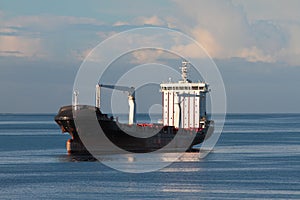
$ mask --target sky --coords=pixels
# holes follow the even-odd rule
[[[56,113],[60,106],[71,104],[73,85],[77,71],[84,59],[95,46],[109,37],[121,32],[135,28],[152,27],[160,27],[173,29],[187,34],[202,45],[217,65],[222,75],[227,95],[227,109],[229,113],[300,113],[300,92],[299,88],[300,84],[300,1],[296,0],[254,0],[250,1],[242,0],[189,0],[185,1],[175,0],[162,0],[148,1],[144,0],[104,1],[91,0],[87,1],[66,0],[62,1],[55,0],[47,1],[32,0],[22,1],[12,0],[8,1],[0,0],[0,113]],[[148,63],[148,58],[139,54],[135,58]],[[185,51],[193,53],[193,46],[183,46]]]

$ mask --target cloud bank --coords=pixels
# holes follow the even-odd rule
[[[19,8],[14,1],[7,1],[0,11],[0,91],[2,98],[0,108],[1,112],[55,112],[59,106],[70,102],[73,82],[76,72],[82,61],[97,44],[109,37],[120,32],[135,28],[154,26],[169,28],[186,33],[200,43],[218,64],[224,78],[229,99],[229,112],[300,112],[298,104],[300,97],[297,93],[299,84],[300,56],[300,1],[296,0],[250,0],[190,0],[124,1],[98,1],[87,3],[72,2],[72,7],[67,3],[63,1],[59,3],[59,10],[54,6],[52,1],[42,1],[35,5],[29,0]],[[157,58],[163,57],[175,61],[173,57],[160,51],[137,51],[132,54],[132,64],[139,63],[155,62]],[[174,42],[173,51],[183,51],[192,56],[200,56],[192,44],[181,44]],[[152,44],[158,41],[154,37],[147,40]],[[15,98],[16,93],[20,94],[25,98]],[[68,6],[69,10],[61,9]]]
[[[283,3],[277,0],[272,2],[266,1],[222,0],[224,1],[212,0],[208,1],[202,0],[189,0],[185,1],[177,0],[166,1],[171,5],[169,11],[167,6],[159,9],[164,12],[155,13],[152,8],[149,11],[145,10],[143,15],[136,16],[134,14],[126,19],[116,19],[112,24],[92,17],[82,17],[49,15],[5,17],[5,12],[0,13],[5,20],[0,20],[1,24],[0,29],[0,56],[20,56],[35,57],[39,54],[55,57],[57,52],[67,54],[70,58],[75,55],[75,59],[81,59],[85,55],[87,50],[92,49],[94,44],[118,32],[132,28],[147,26],[157,26],[171,28],[185,32],[202,45],[213,58],[220,59],[241,58],[251,62],[264,62],[268,63],[283,62],[293,65],[300,65],[300,48],[298,44],[300,43],[300,17],[296,8],[300,7],[300,1],[287,1]],[[65,37],[58,38],[59,32],[62,36],[71,35],[73,44],[68,44],[64,52],[57,50],[59,45],[52,47],[50,43],[64,43]],[[174,50],[179,49],[193,53],[195,48],[192,45],[180,46],[174,46]],[[81,38],[82,42],[74,40]]]

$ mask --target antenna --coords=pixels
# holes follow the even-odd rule
[[[182,82],[189,82],[188,77],[188,73],[189,61],[188,63],[185,59],[183,62],[182,60],[181,72]]]
[[[78,103],[78,99],[79,91],[78,90],[74,90],[73,93],[73,105],[75,108],[76,111],[77,109]]]

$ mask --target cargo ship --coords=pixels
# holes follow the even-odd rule
[[[208,119],[206,111],[206,96],[209,91],[207,82],[193,82],[188,79],[189,62],[183,60],[181,68],[181,75],[182,79],[177,82],[166,82],[160,84],[160,91],[162,95],[162,119],[157,123],[136,123],[136,111],[135,88],[124,86],[109,85],[97,83],[95,94],[95,106],[87,105],[80,105],[78,102],[78,93],[74,91],[73,101],[72,105],[61,107],[58,113],[55,117],[55,121],[60,127],[63,133],[68,132],[72,138],[66,142],[67,152],[72,155],[91,155],[92,153],[84,141],[84,137],[89,137],[97,132],[94,128],[89,129],[89,124],[92,120],[96,120],[101,127],[101,131],[110,142],[118,148],[130,153],[145,153],[158,151],[161,152],[188,152],[195,151],[194,145],[200,144],[213,133],[213,121]],[[129,112],[128,123],[120,123],[117,116],[111,116],[101,112],[101,90],[105,88],[108,89],[124,91],[128,93]],[[98,141],[92,139],[94,143],[97,143],[97,152],[108,153],[113,153],[113,150],[108,148],[103,141]],[[76,120],[81,120],[82,127],[78,127]]]

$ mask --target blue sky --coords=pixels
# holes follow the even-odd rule
[[[300,95],[298,86],[300,86],[300,15],[298,11],[300,2],[296,0],[279,1],[255,0],[251,1],[241,0],[220,0],[200,1],[192,0],[188,1],[170,0],[142,1],[138,0],[112,1],[40,1],[36,0],[18,1],[0,1],[0,112],[38,113],[47,112],[55,113],[61,105],[70,104],[73,84],[78,68],[85,57],[98,43],[119,32],[139,27],[155,26],[176,29],[190,36],[203,45],[215,61],[223,77],[227,93],[228,103],[228,112],[240,112],[244,113],[253,112],[300,112]],[[193,52],[193,48],[186,46],[186,51]]]

